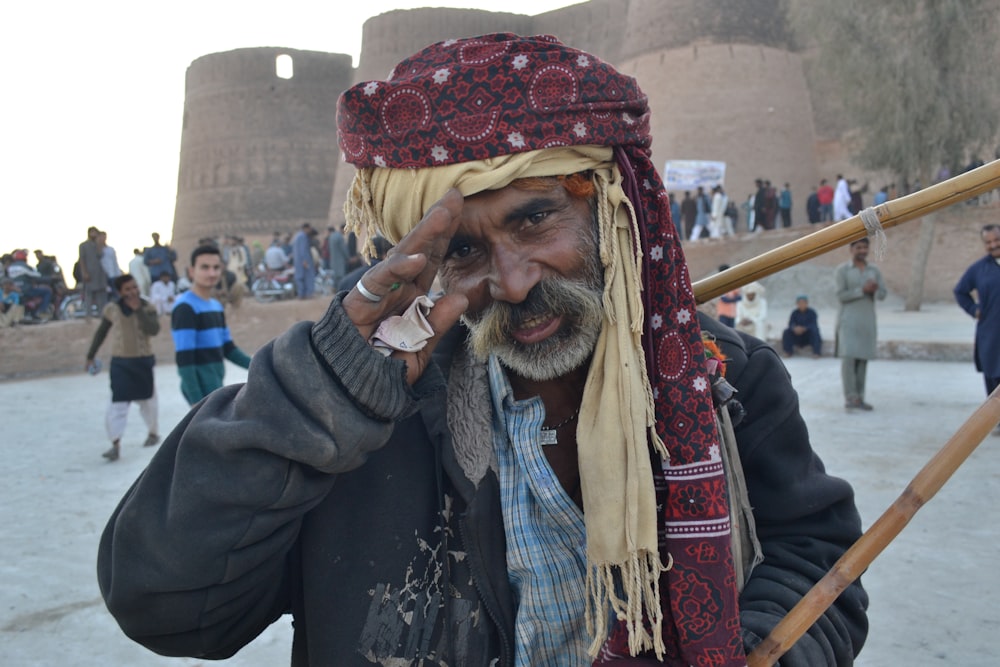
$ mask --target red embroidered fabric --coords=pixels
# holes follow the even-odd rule
[[[625,189],[636,210],[642,239],[646,318],[643,342],[653,390],[658,432],[670,453],[670,462],[663,462],[651,451],[660,518],[659,541],[663,563],[672,555],[673,567],[661,576],[662,599],[667,665],[709,667],[745,665],[730,544],[728,500],[709,383],[691,283],[662,182],[650,160],[649,110],[647,100],[635,81],[594,56],[566,46],[551,36],[524,37],[503,33],[437,43],[396,65],[388,80],[363,82],[345,91],[338,104],[339,141],[347,161],[358,167],[424,168],[564,145],[616,146],[616,159],[625,179]],[[594,664],[629,660],[627,629],[616,623]]]

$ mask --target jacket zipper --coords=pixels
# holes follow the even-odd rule
[[[509,638],[501,621],[499,613],[489,604],[489,598],[485,595],[480,581],[488,578],[480,570],[478,547],[475,546],[476,558],[469,559],[473,585],[477,592],[485,610],[497,629],[501,640],[501,652],[500,661],[501,665],[508,666],[512,664],[512,649]],[[464,520],[459,520],[459,530],[466,548],[471,552],[473,543],[468,540]]]

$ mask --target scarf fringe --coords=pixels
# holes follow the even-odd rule
[[[653,650],[660,661],[666,654],[662,631],[663,615],[660,603],[660,574],[670,568],[662,565],[658,554],[654,551],[642,550],[630,554],[628,563],[595,565],[588,569],[586,585],[587,591],[586,628],[593,640],[588,650],[591,657],[596,657],[609,634],[609,611],[613,611],[618,619],[624,622],[629,634],[629,650],[632,656],[637,656],[646,651]],[[624,597],[617,596],[615,578],[615,572],[619,573]]]

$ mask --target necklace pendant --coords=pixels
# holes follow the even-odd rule
[[[557,431],[554,429],[546,429],[544,428],[540,430],[540,445],[553,445],[558,444],[557,437]]]

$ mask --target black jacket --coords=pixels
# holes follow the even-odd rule
[[[285,612],[294,616],[293,665],[433,664],[480,666],[512,664],[514,605],[506,574],[505,545],[496,475],[463,444],[490,422],[464,407],[478,404],[450,372],[462,334],[458,330],[440,345],[433,364],[412,389],[405,384],[403,364],[372,351],[350,323],[336,299],[324,319],[312,326],[302,322],[254,355],[247,385],[226,387],[211,394],[178,425],[118,507],[101,538],[98,577],[107,605],[129,637],[162,654],[217,658],[232,655]],[[849,485],[826,475],[812,451],[787,374],[771,348],[706,321],[732,358],[729,374],[749,413],[737,431],[765,559],[754,571],[741,597],[741,615],[748,646],[766,633],[861,533]],[[865,593],[855,584],[780,663],[784,666],[850,665],[866,634]],[[469,418],[456,426],[455,415]]]

